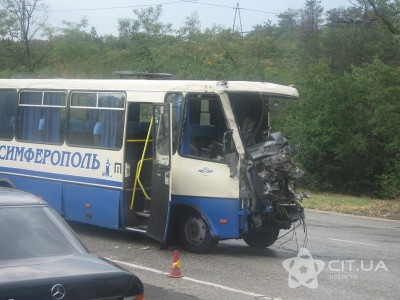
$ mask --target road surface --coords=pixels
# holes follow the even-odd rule
[[[164,250],[159,250],[159,244],[149,238],[134,233],[114,231],[76,224],[72,225],[84,242],[92,252],[115,261],[138,275],[146,285],[146,299],[324,299],[400,299],[400,222],[306,210],[307,232],[300,227],[280,239],[268,249],[252,249],[240,240],[222,241],[212,253],[201,255],[180,251],[181,269],[184,277],[179,279],[169,278],[166,274],[170,272],[174,247]],[[304,246],[301,256],[297,257],[299,250]]]

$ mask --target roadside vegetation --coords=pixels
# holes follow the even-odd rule
[[[303,203],[305,208],[336,212],[364,216],[398,220],[400,220],[400,199],[392,199],[394,200],[372,198],[363,196],[349,196],[330,193],[309,192],[310,198],[304,200]]]
[[[400,194],[400,2],[392,0],[353,0],[351,7],[325,11],[319,0],[305,0],[302,10],[289,9],[278,16],[277,25],[267,20],[246,33],[219,26],[202,28],[200,19],[195,13],[187,17],[186,22],[176,29],[160,21],[163,6],[157,6],[133,10],[131,18],[118,20],[118,34],[102,36],[84,19],[77,24],[65,20],[62,28],[52,28],[46,22],[49,11],[41,0],[0,0],[0,77],[111,78],[113,71],[124,70],[172,73],[176,79],[243,80],[265,81],[283,84],[294,84],[299,90],[301,101],[278,108],[272,130],[281,130],[291,143],[301,145],[297,160],[306,174],[304,184],[310,190],[355,195],[371,195],[384,199],[397,199]],[[380,206],[395,207],[399,202],[373,200],[367,205],[364,198],[358,199],[337,195],[338,200],[324,200],[331,210],[341,210],[341,204],[349,200],[360,205],[352,212],[361,214],[366,205],[381,215],[390,214]],[[307,206],[318,200],[309,200]]]

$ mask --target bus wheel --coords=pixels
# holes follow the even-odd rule
[[[243,239],[246,243],[248,245],[251,247],[258,248],[266,248],[274,244],[277,239],[279,235],[279,229],[274,229],[269,227],[265,227],[260,231],[250,233],[246,233],[243,235]]]
[[[15,185],[9,180],[5,178],[0,178],[0,187],[11,188],[11,189],[15,189]]]
[[[188,214],[183,220],[179,229],[180,242],[183,248],[190,252],[199,253],[203,253],[207,252],[213,248],[218,244],[218,240],[212,238],[210,232],[209,227],[205,221],[201,216],[193,214]]]

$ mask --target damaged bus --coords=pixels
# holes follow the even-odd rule
[[[216,246],[219,240],[243,239],[249,246],[263,248],[272,245],[277,239],[281,229],[290,229],[294,223],[303,220],[302,194],[295,191],[295,181],[304,174],[293,163],[292,158],[294,151],[280,132],[271,132],[270,115],[272,106],[280,101],[298,99],[298,91],[292,87],[260,82],[227,81],[130,80],[3,79],[0,83],[0,186],[14,187],[41,196],[65,219],[110,228],[142,232],[166,245],[171,241],[177,241],[188,251],[203,253]]]

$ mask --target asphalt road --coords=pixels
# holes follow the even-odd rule
[[[138,275],[145,284],[146,299],[269,299],[400,299],[400,222],[327,213],[307,210],[306,213],[307,235],[301,227],[279,239],[271,248],[258,250],[250,248],[241,240],[222,241],[212,253],[201,255],[180,251],[181,268],[184,278],[172,279],[165,275],[169,273],[172,263],[173,246],[166,250],[159,250],[159,244],[148,238],[134,233],[114,231],[74,224],[73,228],[92,252],[113,260]],[[297,257],[298,251],[304,245],[308,252],[301,251],[302,257]]]

